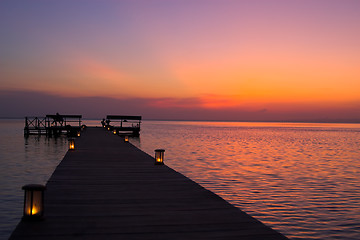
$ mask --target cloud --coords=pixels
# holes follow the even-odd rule
[[[157,98],[149,99],[149,104],[154,107],[161,108],[194,108],[215,109],[227,109],[232,108],[241,107],[242,104],[240,98],[237,96],[230,96],[211,94],[205,94],[198,97],[178,98]]]
[[[100,119],[110,114],[127,115],[141,115],[145,119],[182,120],[215,120],[238,121],[314,121],[337,122],[360,122],[360,102],[322,105],[316,104],[270,104],[265,107],[255,106],[251,108],[245,106],[233,104],[228,104],[226,99],[222,102],[220,96],[211,96],[195,98],[126,98],[120,99],[105,97],[66,97],[48,94],[43,92],[21,91],[10,91],[0,90],[0,117],[11,117],[42,116],[58,112],[62,114],[82,114],[84,118],[89,118]],[[210,103],[216,103],[216,98],[220,98],[219,103],[213,107]]]
[[[107,80],[112,81],[127,78],[130,76],[126,76],[126,74],[113,67],[111,67],[107,64],[102,63],[93,59],[87,58],[88,59],[83,59],[78,61],[76,65],[79,71],[94,78],[101,80]]]

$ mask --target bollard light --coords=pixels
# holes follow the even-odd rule
[[[81,133],[79,130],[77,133],[78,138],[79,136],[80,138]]]
[[[155,165],[163,165],[164,163],[164,154],[165,150],[163,149],[156,149],[155,152]]]
[[[75,143],[74,139],[69,139],[69,150],[74,150],[75,148]]]
[[[108,127],[107,130],[110,131],[110,127]]]
[[[113,132],[114,135],[116,135],[116,129],[114,129]]]
[[[22,187],[23,190],[25,190],[24,197],[24,206],[23,219],[26,220],[39,220],[43,219],[44,211],[44,191],[46,188],[45,186],[37,184],[30,184]]]
[[[129,142],[129,137],[126,135],[124,138],[124,142]]]

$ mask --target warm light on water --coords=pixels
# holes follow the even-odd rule
[[[360,124],[279,123],[242,123],[220,122],[144,122],[140,141],[131,138],[131,142],[139,146],[150,155],[154,148],[164,148],[167,152],[167,159],[166,164],[189,177],[222,197],[243,210],[293,239],[360,239]]]
[[[67,137],[53,138],[47,138],[44,136],[31,136],[28,138],[24,138],[23,130],[24,124],[24,120],[0,120],[0,202],[1,221],[0,222],[0,239],[7,239],[15,228],[17,224],[20,220],[23,214],[24,196],[24,191],[21,186],[34,183],[39,184],[45,184],[58,164],[65,154],[68,149]]]
[[[221,196],[231,203],[292,239],[360,239],[360,124],[273,123],[192,122],[169,122],[143,121],[140,138],[130,137],[130,142],[140,147],[152,157],[155,149],[166,149],[166,164]],[[66,152],[68,147],[66,138],[51,138],[32,136],[27,139],[23,138],[23,121],[10,121],[0,120],[1,188],[0,209],[3,215],[0,227],[0,238],[7,238],[21,218],[23,202],[23,192],[20,187],[29,183],[44,184]],[[85,124],[100,126],[100,120],[95,122],[90,121]]]

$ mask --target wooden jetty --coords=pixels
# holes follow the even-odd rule
[[[65,134],[74,136],[81,130],[82,124],[82,115],[64,115],[56,114],[54,115],[46,115],[46,117],[25,117],[25,121],[24,134],[25,136],[32,135],[40,135],[45,134],[49,136],[57,136],[61,134]]]
[[[136,136],[139,136],[140,132],[140,128],[142,116],[135,116],[115,115],[107,115],[105,119],[102,122],[103,127],[106,128],[111,131],[115,131],[116,134],[124,134]]]
[[[46,184],[45,199],[45,219],[41,221],[21,221],[11,235],[10,240],[28,239],[51,239],[82,239],[86,240],[99,239],[214,239],[220,240],[231,239],[254,239],[268,240],[287,239],[286,237],[230,204],[217,195],[201,186],[183,175],[164,165],[154,165],[154,158],[143,152],[128,142],[124,142],[123,138],[101,128],[88,128],[76,141],[75,150],[68,151]]]

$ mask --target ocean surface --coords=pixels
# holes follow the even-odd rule
[[[291,239],[333,239],[360,240],[360,124],[281,123],[206,122],[165,121],[142,121],[140,138],[130,138],[130,142],[153,156],[155,148],[165,148],[165,164],[182,173],[264,223],[281,232]],[[31,136],[25,139],[23,135],[24,120],[0,120],[0,239],[7,239],[18,223],[22,215],[23,195],[22,186],[29,183],[40,183],[44,185],[67,151],[67,141],[66,137],[50,138],[43,136]],[[83,122],[89,126],[100,125],[100,121],[88,121]]]

